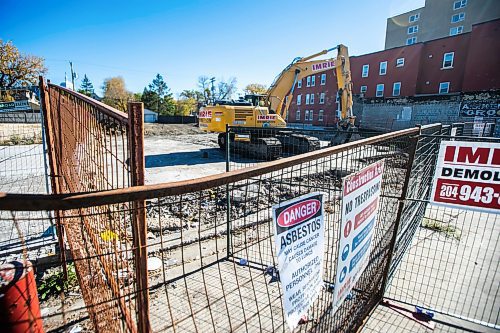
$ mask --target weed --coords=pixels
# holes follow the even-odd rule
[[[58,295],[63,291],[66,292],[74,288],[78,285],[78,282],[75,270],[74,264],[67,264],[67,274],[68,276],[66,282],[64,279],[63,270],[61,269],[53,272],[46,277],[44,276],[43,280],[38,287],[38,291],[41,301],[46,300],[48,297]]]
[[[448,223],[434,219],[426,218],[424,216],[421,227],[444,234],[447,237],[453,238],[457,240],[460,240],[461,236],[461,232],[457,228],[453,226]]]

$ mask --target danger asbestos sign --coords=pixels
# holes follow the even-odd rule
[[[323,283],[322,277],[324,249],[324,221],[323,194],[318,192],[296,198],[273,206],[273,218],[275,229],[275,245],[278,256],[278,265],[282,291],[284,295],[283,299],[286,318],[290,331],[294,329],[316,299],[320,293]]]
[[[438,205],[493,213],[500,213],[500,147],[499,143],[481,142],[449,141],[442,141],[440,147],[431,195],[431,202]]]

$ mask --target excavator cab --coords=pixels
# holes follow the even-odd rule
[[[247,101],[251,103],[251,105],[256,106],[263,106],[265,105],[261,105],[267,96],[260,94],[246,94],[244,98]]]

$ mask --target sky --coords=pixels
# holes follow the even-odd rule
[[[183,90],[197,88],[197,78],[202,75],[224,79],[236,77],[240,90],[250,83],[261,83],[269,86],[277,74],[297,56],[306,56],[342,44],[348,46],[350,55],[359,55],[383,50],[387,18],[423,6],[425,0],[351,0],[347,1],[289,0],[215,0],[211,1],[191,0],[144,0],[117,1],[111,0],[37,1],[0,0],[0,39],[12,41],[22,52],[43,57],[48,68],[47,78],[56,83],[64,82],[65,72],[70,73],[69,61],[73,61],[73,66],[79,77],[76,82],[77,88],[86,73],[99,95],[104,78],[122,76],[131,92],[141,92],[159,72],[175,96]]]

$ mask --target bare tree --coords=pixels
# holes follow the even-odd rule
[[[237,89],[236,85],[237,81],[235,77],[232,77],[225,81],[222,79],[220,79],[217,85],[217,99],[231,99],[233,94],[235,93]]]

